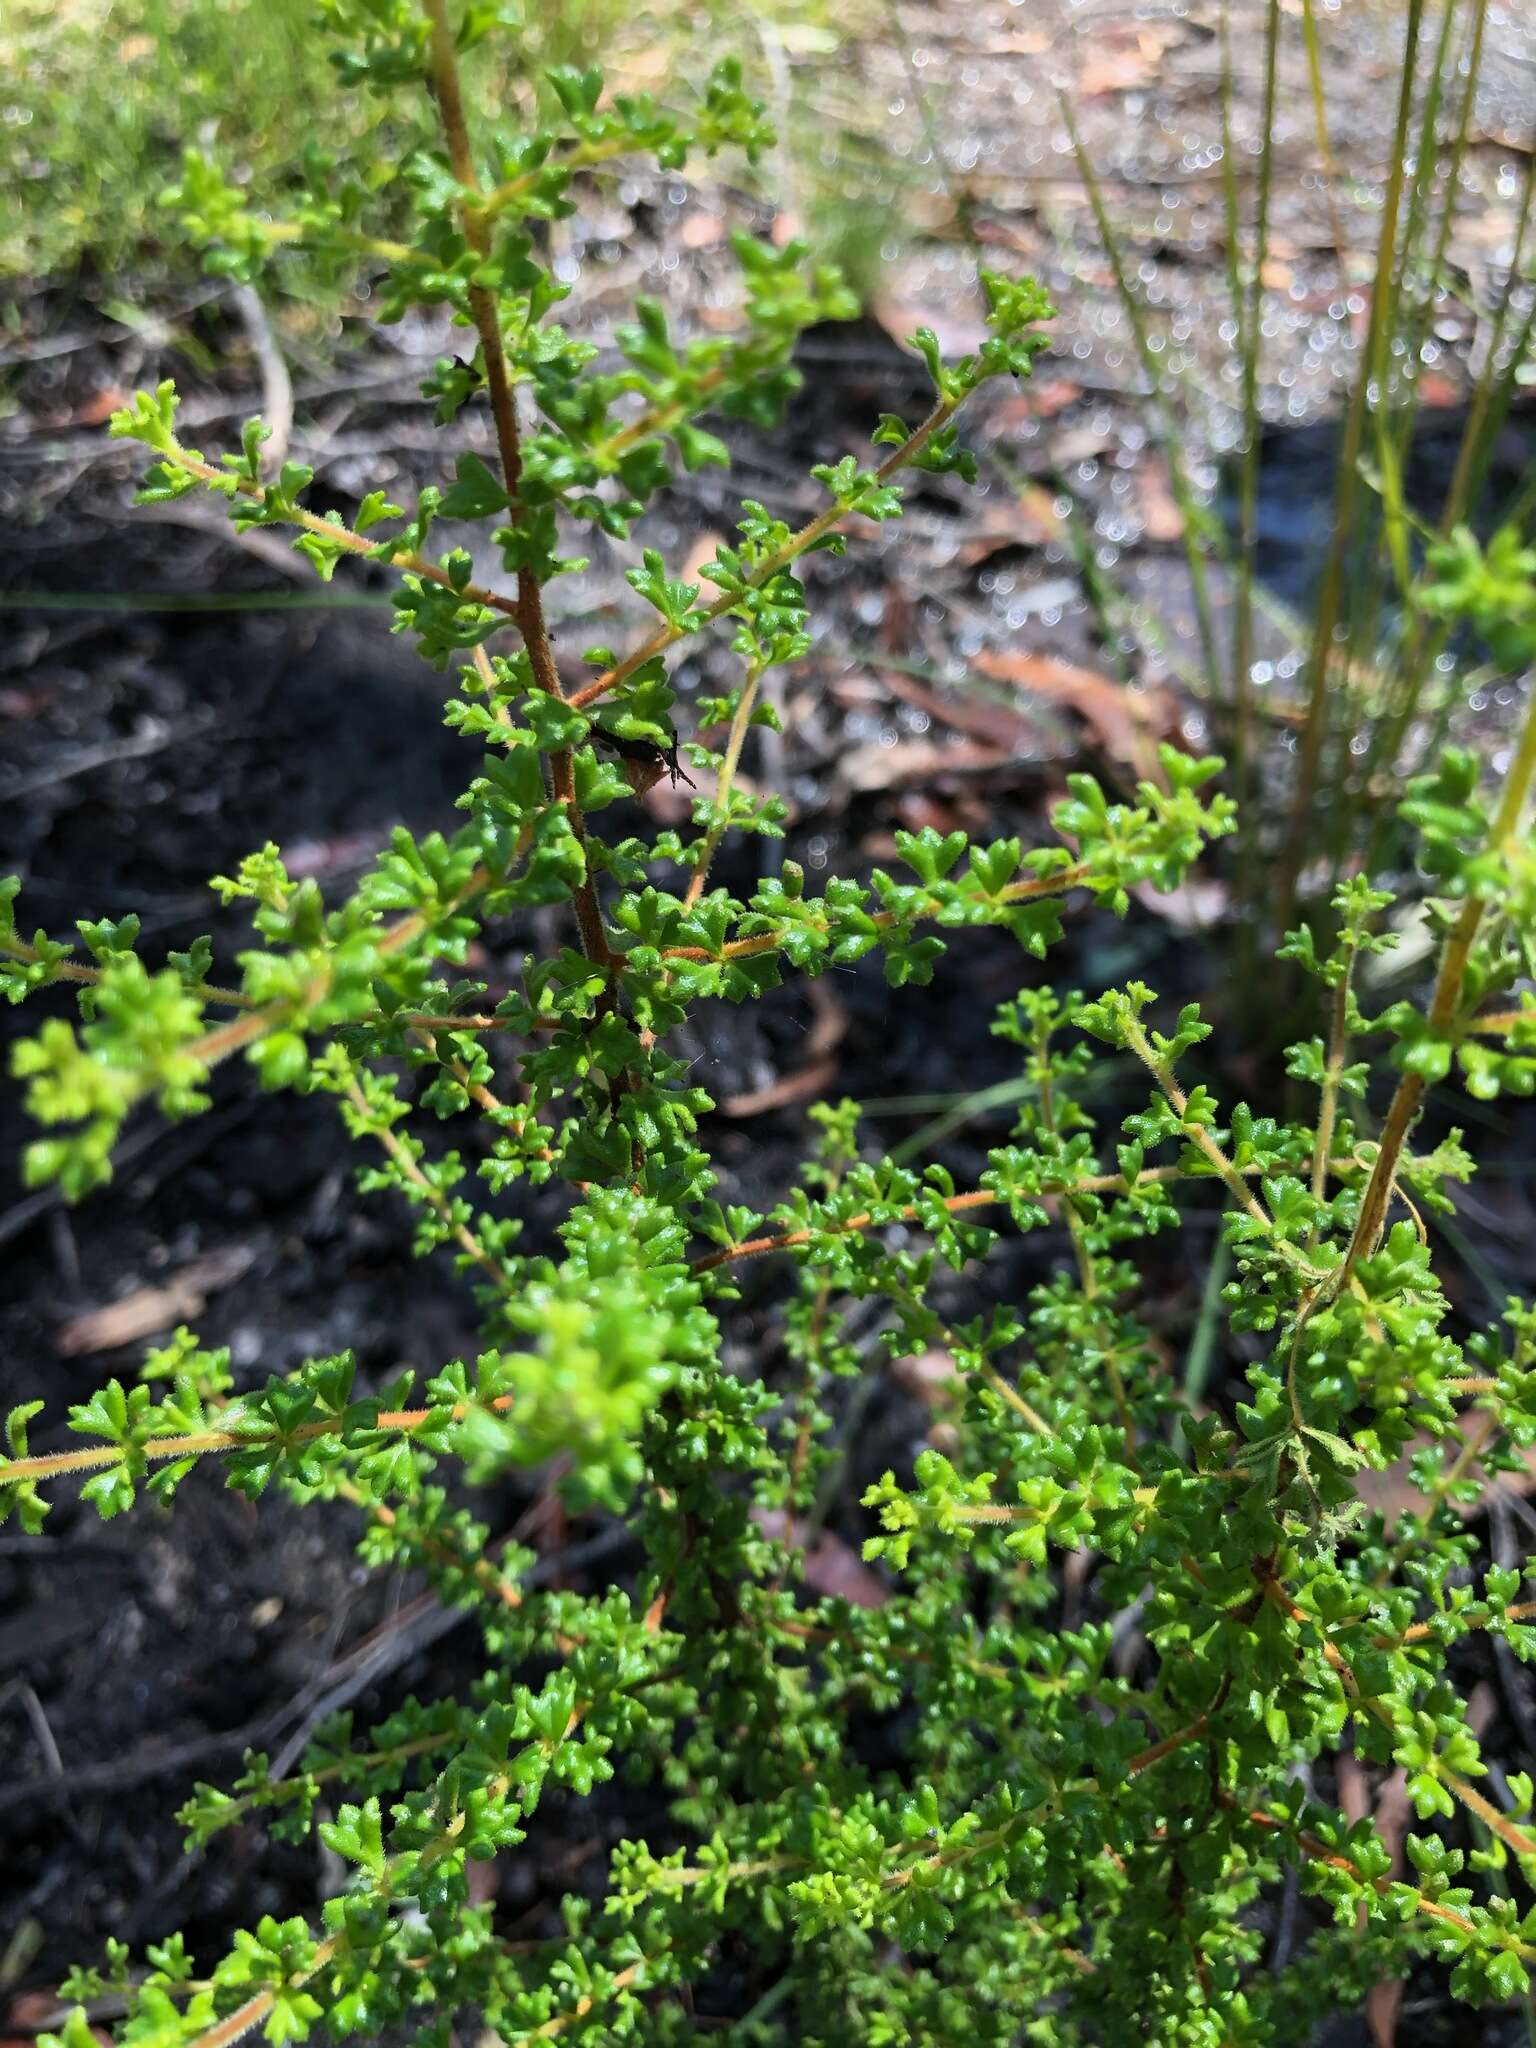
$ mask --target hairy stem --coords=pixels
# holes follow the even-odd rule
[[[1158,1056],[1139,1024],[1127,1017],[1124,1027],[1127,1042],[1151,1073],[1159,1088],[1182,1123],[1185,1134],[1202,1154],[1245,1211],[1268,1231],[1274,1230],[1271,1219],[1246,1186],[1240,1172],[1202,1125],[1187,1122],[1188,1099],[1165,1061]]]
[[[401,551],[387,556],[392,567],[454,591],[464,604],[477,604],[516,619],[519,613],[515,598],[471,582],[457,587],[444,569],[417,554]],[[153,449],[160,461],[226,494],[261,501],[266,493],[263,485],[205,462],[201,457],[173,442]],[[388,544],[371,540],[336,520],[296,506],[283,515],[285,523],[295,525],[356,557],[384,561],[381,548]]]
[[[501,1293],[510,1292],[512,1283],[502,1262],[494,1257],[468,1227],[455,1215],[453,1200],[428,1177],[406,1144],[389,1125],[378,1120],[359,1084],[349,1075],[346,1092],[348,1099],[400,1172],[415,1187],[466,1256],[484,1271]]]
[[[662,949],[662,958],[704,962],[722,961],[753,956],[777,949],[783,942],[785,933],[781,928],[726,943],[716,952],[693,946],[675,946]],[[1085,879],[1088,872],[1086,865],[1079,865],[1045,878],[1030,878],[1008,885],[998,892],[997,901],[1004,903],[1029,901],[1065,892]],[[872,913],[871,922],[878,930],[889,930],[899,921],[890,911]],[[937,915],[939,907],[935,902],[932,909],[918,914]]]
[[[713,1270],[740,1259],[796,1249],[815,1243],[822,1234],[843,1235],[877,1226],[875,1217],[864,1211],[852,1217],[824,1225],[824,1229],[806,1228],[736,1242],[694,1260],[691,1271],[698,1273]],[[1193,1178],[1184,1168],[1171,1165],[1144,1169],[1131,1180],[1120,1174],[1095,1175],[1068,1181],[1042,1183],[1034,1192],[1040,1195],[1107,1194],[1126,1195],[1138,1188]],[[1007,1195],[980,1188],[945,1198],[941,1206],[951,1214],[961,1214],[985,1207],[1007,1204]],[[920,1220],[923,1210],[917,1205],[906,1205],[889,1220],[907,1222]],[[1258,1174],[1261,1170],[1257,1166],[1232,1172]]]
[[[222,1452],[257,1449],[282,1441],[300,1445],[341,1432],[342,1424],[339,1418],[299,1424],[285,1439],[268,1429],[240,1430],[238,1414],[230,1419],[230,1427],[147,1438],[136,1448],[147,1461],[176,1460]],[[0,1461],[0,1485],[27,1480],[46,1479],[105,1468],[122,1461],[129,1454],[121,1444],[101,1444],[78,1450]],[[369,1428],[411,1434],[442,1411],[423,1409],[380,1412]],[[513,1396],[503,1395],[488,1404],[495,1411],[511,1408]],[[452,1410],[452,1419],[461,1420],[471,1410],[462,1403]]]
[[[187,983],[187,992],[208,1003],[243,1009],[251,1007],[253,999],[242,992],[202,982]],[[66,960],[50,968],[51,980],[93,987],[101,981],[104,969]],[[37,963],[42,956],[35,947],[14,936],[0,935],[0,952],[29,964]]]
[[[1355,959],[1355,949],[1350,947],[1334,994],[1327,1057],[1321,1090],[1310,1186],[1314,1201],[1321,1203],[1325,1196],[1327,1175],[1336,1125],[1341,1076],[1347,1059],[1350,986]],[[1309,1249],[1315,1249],[1318,1231],[1315,1222],[1309,1237]]]

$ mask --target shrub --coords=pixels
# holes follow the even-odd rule
[[[1001,927],[1042,961],[1074,900],[1125,911],[1133,887],[1171,888],[1234,820],[1214,762],[1167,749],[1130,804],[1073,775],[1049,846],[901,834],[900,869],[813,889],[790,861],[743,902],[709,879],[725,833],[778,834],[784,809],[736,784],[764,673],[808,648],[801,559],[901,510],[906,471],[975,473],[955,417],[983,382],[1028,375],[1051,310],[1037,285],[982,271],[989,338],[958,363],[918,333],[935,392],[926,418],[876,424],[881,461],[819,466],[826,507],[795,533],[755,502],[693,583],[647,549],[629,579],[655,623],[573,683],[557,669],[542,600],[573,527],[627,539],[672,470],[728,460],[701,414],[774,422],[792,388],[795,335],[848,304],[799,249],[738,242],[746,314],[737,337],[679,342],[643,303],[611,369],[551,316],[565,290],[540,260],[533,224],[567,213],[573,176],[614,156],[759,148],[762,112],[722,65],[684,118],[557,71],[550,129],[473,148],[461,117],[456,54],[492,24],[477,6],[454,29],[441,0],[329,0],[349,79],[431,90],[447,146],[404,165],[419,226],[406,244],[371,239],[361,184],[328,172],[298,220],[272,221],[208,163],[189,162],[178,201],[217,267],[249,278],[290,242],[381,262],[388,308],[448,306],[475,340],[427,383],[439,422],[488,403],[498,448],[404,508],[371,491],[350,520],[309,508],[307,469],[264,470],[261,425],[215,460],[178,438],[174,390],[140,394],[112,425],[150,450],[146,501],[211,490],[239,525],[287,528],[324,578],[357,557],[397,572],[397,624],[454,683],[447,719],[484,753],[452,836],[398,834],[350,899],[332,908],[268,846],[212,886],[252,910],[237,987],[215,982],[209,943],[146,966],[135,920],[80,922],[84,950],[0,926],[9,994],[73,986],[82,1022],[50,1018],[15,1058],[40,1135],[26,1169],[76,1198],[110,1179],[114,1141],[137,1103],[196,1114],[215,1066],[242,1055],[268,1088],[326,1093],[373,1160],[362,1181],[411,1205],[419,1252],[453,1257],[483,1310],[483,1350],[425,1380],[361,1389],[345,1355],[247,1389],[188,1332],[69,1413],[82,1449],[33,1451],[37,1403],[12,1411],[0,1509],[39,1529],[51,1480],[77,1474],[101,1516],[172,1496],[204,1457],[241,1493],[354,1503],[366,1560],[416,1569],[481,1622],[487,1670],[468,1698],[413,1701],[364,1736],[335,1720],[280,1783],[257,1754],[230,1788],[198,1787],[181,1816],[194,1845],[260,1815],[285,1840],[316,1830],[352,1873],[316,1923],[264,1920],[201,1976],[179,1939],[73,1974],[71,1996],[121,1990],[135,2048],[421,2030],[436,2041],[468,2010],[506,2041],[680,2041],[695,2029],[677,1988],[712,1983],[750,2042],[1303,2041],[1318,2015],[1433,1957],[1472,2003],[1522,1995],[1536,1935],[1507,1878],[1536,1879],[1531,1779],[1488,1780],[1457,1679],[1470,1637],[1536,1651],[1535,1607],[1458,1510],[1536,1439],[1536,1312],[1458,1342],[1434,1268],[1428,1222],[1472,1164],[1457,1138],[1412,1149],[1425,1090],[1455,1073],[1482,1100],[1536,1083],[1536,1002],[1498,1003],[1536,963],[1536,858],[1521,823],[1536,764],[1534,713],[1486,803],[1476,762],[1451,753],[1407,792],[1440,953],[1428,1001],[1364,1013],[1355,968],[1390,944],[1390,893],[1357,876],[1283,950],[1315,979],[1326,1023],[1288,1056],[1316,1111],[1303,1122],[1215,1097],[1193,1058],[1211,1027],[1135,982],[1088,999],[1031,980],[995,1017],[1030,1087],[1015,1133],[974,1188],[862,1153],[854,1105],[823,1106],[802,1180],[766,1215],[723,1204],[698,1128],[711,1100],[667,1046],[692,1008],[877,955],[893,990],[929,980],[971,926]],[[946,1347],[960,1374],[947,1442],[868,1490],[868,1550],[890,1597],[865,1609],[808,1587],[801,1540],[823,1469],[829,1383],[864,1369],[847,1317],[877,1301],[893,1356]],[[571,1896],[562,1939],[513,1944],[468,1889],[468,1862],[537,1848],[545,1789],[583,1797],[620,1769],[655,1786],[666,1840],[621,1845],[597,1901]],[[588,1595],[537,1590],[446,1486],[560,1459],[573,1503],[625,1518],[644,1563],[631,1583]],[[1145,1317],[1134,1246],[1215,1201],[1232,1274],[1221,1296],[1250,1367],[1230,1417],[1186,1400]],[[776,1257],[795,1277],[782,1328],[796,1383],[788,1403],[721,1359],[743,1262]],[[1428,571],[1439,610],[1505,631],[1530,615],[1530,556],[1459,539]],[[950,1322],[944,1278],[1059,1218],[1073,1256],[1019,1301]],[[499,1002],[460,972],[476,934],[543,905],[568,913],[571,938]],[[740,680],[698,713],[720,748],[675,734],[667,654],[724,621]],[[1373,1826],[1338,1811],[1334,1762],[1401,1768],[1419,1821],[1400,1872]],[[690,831],[624,834],[625,802],[685,760],[699,782]],[[1103,1048],[1146,1069],[1146,1103],[1104,1134],[1085,1105]],[[1388,1520],[1359,1501],[1355,1477],[1411,1451],[1425,1506]],[[1265,1908],[1294,1880],[1311,1901],[1310,1936],[1283,1969],[1265,1968]],[[540,1192],[560,1250],[526,1253],[495,1199],[519,1181]],[[477,1173],[420,1135],[427,1114],[482,1118],[489,1141]],[[506,580],[432,541],[438,519],[485,525]],[[503,1099],[485,1046],[499,1032],[522,1043],[518,1099]],[[1064,1618],[1059,1563],[1094,1560],[1084,1619]],[[1374,1138],[1370,1083],[1389,1066],[1396,1079]],[[1145,1641],[1127,1658],[1116,1619],[1133,1614]],[[57,2039],[88,2048],[81,2008]]]

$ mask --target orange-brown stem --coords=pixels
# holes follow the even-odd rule
[[[225,1451],[259,1448],[277,1440],[273,1432],[219,1429],[148,1438],[139,1448],[146,1460],[175,1460]],[[76,1451],[36,1455],[0,1462],[0,1483],[49,1478],[108,1467],[124,1459],[123,1447],[105,1443]],[[438,1410],[422,1409],[381,1412],[370,1427],[410,1433],[423,1426]],[[341,1431],[339,1418],[298,1425],[285,1441],[301,1445]],[[498,1396],[488,1405],[499,1413],[513,1406],[512,1395]],[[452,1409],[452,1418],[460,1421],[469,1410],[464,1403]]]

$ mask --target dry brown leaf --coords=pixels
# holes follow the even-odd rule
[[[1130,894],[1140,905],[1175,928],[1184,931],[1210,931],[1230,907],[1231,893],[1227,884],[1217,877],[1187,877],[1170,890],[1160,891],[1147,884],[1133,885]]]
[[[1353,1751],[1345,1749],[1340,1752],[1335,1761],[1337,1788],[1340,1809],[1352,1824],[1364,1819],[1371,1810],[1364,1771]]]
[[[1156,777],[1156,740],[1173,729],[1175,714],[1171,698],[1163,690],[1132,691],[1116,679],[1048,655],[1034,653],[1012,654],[984,651],[974,657],[973,666],[980,674],[1008,683],[1076,714],[1088,725],[1106,756],[1132,767],[1140,777]]]
[[[94,393],[79,406],[72,416],[72,423],[79,426],[94,426],[102,424],[115,412],[129,404],[129,396],[118,386],[109,386]]]
[[[49,688],[23,689],[0,687],[0,718],[17,720],[30,717],[46,708],[51,701],[54,693]]]
[[[1097,426],[1086,420],[1064,427],[1053,434],[1050,443],[1050,460],[1059,468],[1096,459],[1116,446],[1119,435],[1111,428]]]
[[[1403,1866],[1403,1845],[1409,1818],[1405,1771],[1398,1769],[1381,1782],[1375,1798],[1374,1825],[1390,1853],[1390,1876],[1399,1877]],[[1374,2048],[1394,2048],[1396,2022],[1404,1987],[1399,1979],[1381,1979],[1368,1992],[1364,2008]],[[1353,1750],[1343,1750],[1335,1761],[1336,1784],[1340,1808],[1352,1824],[1372,1815],[1372,1803],[1364,1770]],[[1357,1924],[1364,1932],[1365,1908],[1361,1905]]]
[[[181,1321],[200,1315],[209,1296],[241,1278],[255,1262],[258,1248],[250,1243],[225,1247],[192,1261],[158,1285],[141,1287],[117,1301],[72,1318],[60,1325],[55,1336],[55,1350],[62,1356],[77,1356],[116,1349],[167,1331]]]
[[[1453,230],[1453,247],[1470,246],[1483,250],[1506,251],[1511,247],[1517,232],[1517,220],[1513,208],[1489,204],[1486,200],[1475,215],[1456,219]]]
[[[941,1348],[934,1348],[918,1354],[897,1358],[890,1366],[891,1375],[903,1389],[934,1409],[947,1409],[953,1405],[962,1392],[962,1381],[951,1353]]]
[[[389,839],[396,828],[396,821],[388,821],[359,832],[324,841],[302,840],[283,850],[284,865],[293,879],[319,877],[355,866],[371,865],[381,844]],[[584,671],[582,677],[585,681],[588,672]]]
[[[1471,132],[1471,139],[1492,144],[1528,156],[1536,152],[1536,136],[1529,127],[1516,128],[1507,122],[1490,123],[1480,121]]]
[[[604,67],[608,74],[608,90],[603,97],[606,105],[617,92],[653,85],[657,80],[669,77],[674,71],[676,63],[676,50],[660,37],[617,56],[611,55],[605,58]]]
[[[1474,1737],[1481,1740],[1496,1717],[1499,1709],[1499,1702],[1492,1686],[1486,1679],[1480,1679],[1473,1687],[1467,1699],[1465,1719]]]
[[[943,695],[903,672],[883,667],[877,672],[890,693],[909,705],[926,713],[932,721],[1009,752],[1015,750],[1029,730],[1027,720],[1009,707],[975,695]]]
[[[998,37],[977,47],[977,56],[1035,56],[1047,54],[1053,46],[1054,37],[1047,31],[1023,31]]]
[[[1051,418],[1079,401],[1084,395],[1082,385],[1064,377],[1054,377],[1009,391],[994,402],[988,415],[990,424],[1000,431],[1012,430],[1031,422]]]
[[[880,1579],[867,1568],[847,1543],[825,1529],[812,1533],[801,1519],[787,1516],[782,1510],[752,1509],[752,1520],[770,1540],[787,1543],[804,1549],[804,1579],[811,1590],[831,1598],[840,1598],[863,1609],[877,1609],[888,1603],[889,1591]],[[813,1537],[807,1548],[806,1536]]]
[[[687,582],[699,582],[704,580],[703,573],[705,565],[715,560],[723,537],[707,527],[697,535],[686,556],[680,574],[680,580]]]
[[[870,673],[859,670],[850,670],[832,678],[827,687],[827,695],[841,708],[856,709],[885,704],[889,692]]]
[[[1040,486],[1029,484],[1018,493],[987,499],[971,525],[969,536],[956,551],[955,560],[964,567],[973,567],[1008,548],[1038,548],[1058,539],[1062,523],[1055,510],[1052,494]]]
[[[1145,24],[1126,29],[1100,28],[1087,46],[1078,77],[1078,93],[1083,99],[1137,90],[1155,82],[1161,59],[1181,33],[1175,24]]]
[[[941,745],[915,741],[886,746],[876,743],[855,748],[838,761],[838,776],[846,787],[861,794],[890,790],[957,773],[977,773],[1007,765],[1008,755],[997,748],[977,742],[952,745]]]
[[[717,246],[725,237],[725,225],[720,216],[701,211],[688,215],[678,231],[679,244],[685,249],[696,250]]]
[[[1370,1988],[1365,1999],[1365,2015],[1374,2048],[1395,2048],[1397,2020],[1404,1993],[1404,1979],[1382,1979]]]
[[[664,772],[648,787],[636,788],[636,799],[656,822],[665,828],[682,826],[691,816],[693,796],[685,783],[673,784]],[[735,787],[752,792],[747,779],[739,775],[735,779]]]
[[[1087,99],[1142,89],[1149,81],[1151,71],[1145,58],[1137,50],[1102,51],[1087,58],[1078,72],[1078,98]]]
[[[1381,1782],[1376,1795],[1374,1822],[1378,1833],[1388,1849],[1391,1860],[1390,1871],[1395,1878],[1403,1869],[1403,1851],[1411,1816],[1406,1771],[1399,1767]]]
[[[59,1994],[54,1990],[41,1989],[17,1993],[0,2024],[18,2029],[16,2033],[0,2032],[0,2048],[36,2048],[37,2034],[47,2027],[60,2025],[62,2016]],[[105,2026],[94,2023],[89,2030],[102,2048],[111,2048],[111,2034]]]
[[[1154,543],[1165,544],[1180,541],[1184,534],[1184,519],[1172,492],[1167,464],[1162,457],[1154,455],[1143,461],[1136,470],[1134,481],[1135,496],[1146,538]]]
[[[941,797],[931,792],[915,790],[899,794],[891,805],[895,824],[905,831],[919,833],[927,826],[943,834],[959,829],[971,838],[984,836],[992,819],[985,801],[976,791],[955,790]],[[860,851],[865,858],[885,864],[901,856],[893,835],[876,833],[861,841]]]
[[[17,1992],[6,2011],[5,2024],[25,2030],[28,2048],[33,2048],[36,2033],[60,2022],[60,1999],[56,1992],[45,1988]]]

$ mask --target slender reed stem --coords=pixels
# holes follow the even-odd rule
[[[1131,287],[1117,237],[1105,206],[1102,188],[1079,135],[1073,113],[1065,94],[1058,94],[1059,105],[1073,148],[1076,162],[1112,272],[1157,419],[1172,492],[1183,522],[1185,550],[1207,689],[1214,689],[1220,672],[1207,573],[1203,529],[1207,524],[1191,489],[1181,453],[1181,437],[1175,427],[1141,303]]]
[[[1338,173],[1331,145],[1323,80],[1321,53],[1316,18],[1316,0],[1302,0],[1303,39],[1305,48],[1317,146],[1332,239],[1338,266],[1341,287],[1348,289],[1347,242],[1338,205]]]
[[[1301,740],[1291,826],[1276,890],[1276,923],[1282,932],[1293,923],[1301,872],[1312,834],[1312,813],[1328,719],[1329,688],[1346,584],[1346,571],[1354,536],[1359,483],[1358,467],[1368,406],[1377,402],[1385,371],[1388,313],[1391,304],[1419,38],[1425,0],[1409,0],[1393,151],[1384,199],[1368,330],[1345,422],[1336,476],[1332,530],[1314,619],[1305,689],[1306,721]]]
[[[1262,142],[1255,227],[1246,306],[1241,334],[1243,450],[1239,489],[1239,539],[1237,588],[1233,616],[1232,688],[1235,771],[1239,802],[1248,797],[1252,738],[1253,581],[1257,554],[1258,481],[1261,433],[1258,394],[1263,335],[1263,275],[1267,257],[1270,203],[1273,181],[1275,124],[1281,20],[1280,0],[1268,0],[1262,109]]]

